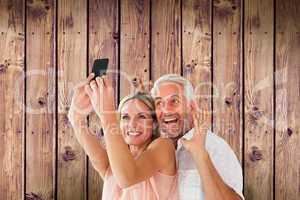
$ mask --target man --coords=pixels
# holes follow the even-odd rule
[[[155,100],[156,104],[156,113],[159,123],[161,135],[167,137],[172,138],[177,147],[176,154],[179,177],[179,198],[183,200],[237,200],[244,199],[242,192],[243,184],[242,170],[238,160],[230,146],[224,140],[208,130],[203,130],[199,124],[199,118],[196,112],[197,107],[194,95],[193,87],[187,79],[175,74],[169,74],[161,77],[154,83],[151,93]]]

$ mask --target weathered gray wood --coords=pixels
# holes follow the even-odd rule
[[[275,157],[276,161],[275,166],[275,200],[295,200],[300,198],[300,152],[299,150],[300,138],[300,83],[300,26],[299,22],[300,16],[300,3],[296,0],[289,0],[285,1],[276,1],[276,71],[275,75],[276,95],[276,152]]]
[[[23,173],[24,169],[23,155],[24,151],[23,145],[24,137],[24,117],[25,113],[24,104],[24,41],[24,34],[24,1],[20,0],[13,1],[7,0],[2,0],[0,3],[0,199],[22,199],[23,195],[24,185]]]
[[[211,58],[211,47],[212,42],[211,33],[211,0],[187,0],[182,2],[182,40],[183,62],[183,76],[187,78],[191,81],[194,86],[197,101],[199,105],[199,110],[201,118],[200,120],[207,125],[208,128],[211,128],[212,108],[212,96],[211,92],[212,84],[211,73],[212,75]]]
[[[55,1],[26,1],[26,6],[27,14],[26,19],[27,23],[26,32],[26,85],[26,170],[26,198],[35,197],[45,199],[54,199],[55,183],[55,144],[56,136],[55,128],[56,114],[55,103],[56,99],[55,88],[55,75],[56,77],[55,58]]]
[[[87,64],[87,2],[84,0],[71,1],[67,0],[58,1],[58,41],[57,45],[58,55],[58,110],[58,150],[57,181],[57,198],[60,200],[70,199],[75,200],[85,200],[87,195],[86,186],[86,170],[86,156],[82,148],[75,137],[73,129],[68,120],[67,116],[71,101],[72,95],[72,89],[75,84],[86,78]]]
[[[273,25],[274,15],[273,8],[273,0],[261,1],[246,0],[245,3],[245,61],[245,108],[245,150],[244,154],[245,158],[245,192],[246,198],[262,200],[269,199],[273,199],[273,159],[274,126],[273,122],[274,106],[273,98],[274,94],[273,85],[273,60],[274,56],[273,31]]]
[[[113,80],[113,84],[115,88],[116,100],[118,99],[118,73],[114,73],[118,68],[118,59],[119,37],[118,22],[119,24],[118,15],[118,0],[113,0],[109,1],[105,0],[90,0],[89,3],[89,61],[89,74],[92,70],[94,59],[101,58],[109,58],[109,62],[108,71],[107,75]],[[103,182],[98,174],[95,170],[89,161],[88,176],[88,198],[91,200],[101,199]],[[99,133],[101,126],[99,118],[93,113],[90,118],[90,126],[96,135]]]
[[[241,48],[241,1],[239,0],[230,1],[224,0],[213,1],[213,131],[225,139],[233,149],[241,162],[242,160],[242,141],[243,137],[242,126],[242,118],[241,114],[242,110],[242,90],[241,85],[242,81]]]
[[[137,0],[126,0],[121,2],[121,35],[120,68],[121,73],[120,76],[120,98],[124,97],[130,93],[134,92],[134,88],[132,82],[133,78],[139,78],[145,83],[149,81],[150,75],[150,67],[149,63],[150,47],[149,39],[150,33],[149,26],[150,28],[150,1],[148,0],[143,1]]]
[[[181,30],[180,7],[180,0],[156,0],[152,1],[151,32],[152,36],[151,45],[151,79],[154,81],[164,74],[170,73],[174,73],[181,74],[181,52],[180,48],[181,44]]]

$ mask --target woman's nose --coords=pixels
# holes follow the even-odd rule
[[[132,128],[136,128],[137,124],[137,120],[135,119],[131,119],[129,122],[129,127]]]

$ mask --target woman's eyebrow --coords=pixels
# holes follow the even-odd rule
[[[140,112],[138,113],[136,114],[138,115],[151,115],[147,112]]]
[[[154,101],[155,99],[155,101],[163,99],[160,97],[155,97]]]

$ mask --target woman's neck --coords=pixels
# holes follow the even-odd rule
[[[151,141],[148,141],[141,145],[129,145],[130,150],[132,154],[135,158],[138,157],[139,157],[139,156],[147,147]]]

